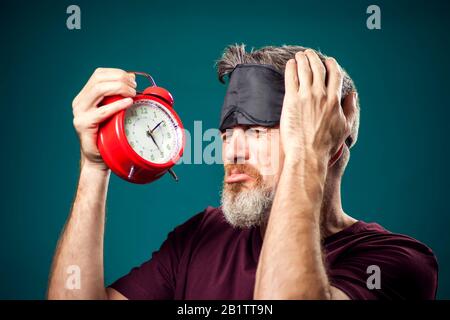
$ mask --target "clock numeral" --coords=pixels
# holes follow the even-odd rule
[[[171,138],[171,134],[169,133],[167,133],[167,138],[171,139],[169,138]]]
[[[127,117],[126,122],[126,124],[131,124],[132,123],[132,119],[129,117]]]
[[[137,116],[137,114],[136,110],[130,110],[130,116],[135,117]]]
[[[147,108],[143,107],[145,108],[141,108],[141,115],[148,114],[148,112]]]
[[[171,147],[168,143],[167,146],[166,146],[168,150],[171,150]]]

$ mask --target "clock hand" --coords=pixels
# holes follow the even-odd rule
[[[153,129],[152,128],[150,132],[153,133],[154,130],[159,127],[159,125],[163,122],[165,121],[160,121]]]
[[[168,170],[169,173],[177,183],[179,180],[177,176],[172,168],[171,168],[169,169]],[[147,135],[150,136],[153,141],[157,147],[160,152],[162,152],[155,140],[151,131],[146,131]],[[160,124],[162,122],[161,120]],[[156,128],[156,127],[154,128],[155,130]],[[159,125],[158,123],[157,127],[158,125]]]
[[[162,152],[153,135],[151,132],[152,131],[146,131],[147,135],[148,136],[149,136],[157,147],[160,152]]]

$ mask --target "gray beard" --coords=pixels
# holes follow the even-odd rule
[[[242,190],[236,194],[234,194],[230,191],[225,189],[222,192],[221,201],[222,209],[225,218],[230,225],[236,228],[247,228],[264,225],[268,219],[272,205],[275,193],[274,188],[265,188],[258,188],[246,190]]]

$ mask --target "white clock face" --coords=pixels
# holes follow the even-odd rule
[[[162,164],[167,162],[171,159],[176,157],[180,150],[182,142],[182,134],[177,122],[165,106],[153,100],[139,100],[126,110],[124,121],[125,133],[129,144],[137,154],[146,160],[153,163]]]

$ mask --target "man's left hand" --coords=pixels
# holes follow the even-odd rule
[[[347,95],[341,107],[341,93],[343,78],[343,72],[334,58],[328,58],[323,62],[313,50],[308,49],[303,52],[298,52],[295,57],[287,62],[285,72],[285,94],[280,122],[280,130],[282,145],[286,160],[307,160],[306,158],[312,156],[319,160],[328,162],[338,151],[350,134],[355,119],[356,109],[356,92]]]

